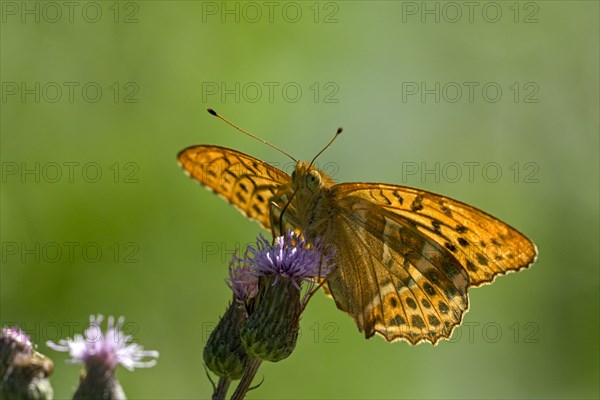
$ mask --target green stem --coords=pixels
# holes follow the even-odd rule
[[[236,389],[231,398],[231,400],[242,400],[245,396],[248,391],[253,380],[261,364],[262,360],[258,358],[250,358],[247,362],[246,368],[242,377]]]
[[[228,390],[231,383],[231,380],[227,378],[221,377],[218,382],[217,386],[212,396],[212,400],[224,400]]]

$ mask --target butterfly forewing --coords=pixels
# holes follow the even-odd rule
[[[186,148],[178,154],[178,160],[185,172],[205,186],[226,199],[247,217],[258,221],[264,229],[270,229],[269,202],[282,186],[290,185],[290,177],[282,171],[260,160],[240,152],[225,148],[216,146],[199,145]]]

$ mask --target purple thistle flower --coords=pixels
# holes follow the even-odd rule
[[[13,339],[18,342],[26,346],[31,347],[33,346],[29,336],[18,327],[14,326],[15,327],[2,327],[2,336]]]
[[[49,378],[53,371],[53,362],[48,358],[35,350],[29,336],[23,332],[20,328],[16,327],[3,327],[0,333],[0,399],[52,399],[53,391]]]
[[[300,316],[312,294],[312,288],[318,278],[325,278],[334,269],[333,252],[325,248],[324,242],[318,241],[309,244],[303,238],[288,230],[284,236],[277,237],[273,246],[262,235],[258,238],[256,248],[248,246],[244,262],[258,279],[258,294],[246,306],[248,317],[240,330],[241,341],[248,355],[255,358],[276,362],[286,358],[293,352],[298,338]],[[307,281],[308,285],[302,297],[302,281]]]
[[[156,365],[156,360],[142,361],[144,357],[158,358],[159,354],[157,351],[144,351],[142,346],[132,343],[128,344],[132,337],[126,335],[121,331],[125,317],[120,317],[116,323],[113,317],[109,315],[107,329],[104,335],[99,326],[103,320],[103,316],[99,315],[95,318],[92,314],[90,318],[90,325],[86,330],[83,336],[77,333],[73,339],[61,339],[57,344],[51,341],[46,342],[49,347],[57,351],[69,352],[72,358],[66,362],[75,363],[83,363],[87,365],[100,363],[108,369],[113,370],[120,364],[131,371],[135,368],[145,368]]]
[[[235,299],[239,301],[244,302],[256,296],[258,292],[258,279],[249,266],[243,259],[239,259],[234,254],[229,266],[229,277],[226,281],[227,286],[233,291]]]
[[[313,278],[325,278],[334,268],[332,251],[326,252],[323,241],[317,241],[313,244],[307,242],[289,229],[285,235],[276,238],[276,242],[273,246],[261,235],[257,241],[257,248],[247,247],[249,256],[247,261],[255,275],[260,276],[274,274],[278,277],[288,277],[298,286],[299,281],[309,281]]]

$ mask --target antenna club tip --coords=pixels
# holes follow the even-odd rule
[[[342,133],[343,132],[343,128],[341,127],[340,126],[337,130],[336,135],[338,135]]]
[[[217,116],[216,110],[215,112],[212,108],[207,108],[208,113],[214,116]]]

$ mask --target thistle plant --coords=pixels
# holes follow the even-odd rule
[[[0,399],[32,399],[39,400],[53,398],[53,390],[48,379],[53,371],[53,364],[51,360],[36,351],[30,337],[17,327],[3,327],[0,336]]]
[[[85,367],[73,399],[97,399],[107,400],[126,399],[125,394],[115,375],[116,369],[119,364],[132,371],[136,368],[146,368],[154,366],[159,355],[158,351],[145,351],[142,346],[131,342],[132,337],[124,334],[122,329],[125,318],[121,317],[116,321],[111,315],[108,319],[107,329],[104,334],[100,327],[104,317],[100,315],[96,316],[91,315],[90,324],[83,335],[77,334],[74,338],[62,339],[57,344],[51,341],[47,342],[48,347],[58,351],[68,352],[72,358],[66,361],[70,363],[82,363]],[[155,358],[147,361],[142,360],[147,357]]]
[[[300,316],[314,291],[316,283],[326,278],[333,269],[333,254],[325,248],[321,242],[309,243],[289,230],[284,236],[275,238],[274,244],[270,244],[264,237],[260,236],[254,246],[247,247],[243,258],[233,257],[230,267],[230,276],[227,283],[233,292],[233,300],[210,337],[204,351],[204,358],[208,367],[221,378],[212,399],[224,399],[231,380],[242,378],[231,399],[240,399],[244,397],[262,361],[278,362],[288,357],[294,350],[298,337]]]
[[[325,280],[334,267],[332,251],[318,241],[310,243],[289,230],[284,236],[276,237],[272,244],[261,235],[254,246],[248,246],[242,258],[234,255],[229,267],[229,277],[225,280],[232,293],[232,299],[204,348],[204,360],[207,367],[220,378],[212,399],[224,399],[232,381],[241,380],[231,398],[237,400],[245,396],[263,360],[277,362],[289,357],[295,348],[298,337],[300,317],[313,293],[318,289],[317,284]],[[85,366],[72,399],[126,399],[124,391],[116,377],[116,369],[120,364],[129,370],[154,366],[159,355],[157,351],[148,351],[132,341],[132,337],[123,333],[124,318],[108,318],[106,331],[102,331],[100,326],[105,318],[92,315],[83,335],[77,333],[73,338],[61,339],[56,343],[48,340],[47,345],[52,349],[70,354],[69,363],[80,363]],[[29,337],[16,328],[3,328],[0,340],[0,397],[14,399],[52,399],[52,389],[47,378],[52,372],[53,362],[35,351]]]
[[[234,257],[230,263],[229,272],[230,277],[225,281],[233,293],[233,299],[228,306],[226,311],[209,337],[204,350],[203,355],[206,366],[219,377],[219,382],[214,391],[213,399],[223,399],[232,380],[240,379],[246,368],[248,361],[248,356],[242,344],[239,331],[240,327],[247,319],[246,302],[255,297],[258,291],[258,279],[252,272],[247,265],[239,263],[239,259]]]
[[[270,245],[262,236],[258,239],[256,248],[248,247],[246,263],[249,269],[259,278],[259,289],[257,294],[249,303],[249,316],[240,333],[242,340],[247,351],[251,356],[264,360],[275,362],[280,361],[288,357],[295,347],[298,335],[300,314],[303,311],[316,278],[325,278],[332,268],[331,255],[324,256],[321,245],[312,246],[289,230],[285,236],[277,237],[274,245]],[[308,287],[302,296],[301,282],[306,282]]]

